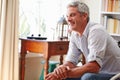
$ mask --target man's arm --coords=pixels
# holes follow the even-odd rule
[[[68,72],[69,70],[76,67],[76,65],[75,65],[71,62],[67,61],[62,65],[58,66],[54,71],[54,72],[57,76],[58,78],[62,78],[63,79],[67,78]]]
[[[69,68],[73,68],[77,66],[75,65],[71,62],[70,61],[66,61],[63,65],[64,66],[68,66]]]
[[[54,71],[55,72],[49,73],[49,74],[45,76],[45,80],[52,80],[63,79],[67,78],[67,74],[70,68],[72,68],[70,69],[77,67],[71,62],[67,62],[69,61],[66,62],[63,64],[57,67]]]
[[[68,71],[67,77],[70,78],[75,78],[80,77],[85,73],[98,73],[100,68],[99,64],[95,61],[87,63],[85,65],[73,68]]]
[[[54,70],[54,72],[52,72],[51,78],[56,77],[54,79],[58,78],[57,79],[74,78],[80,77],[85,73],[98,73],[100,68],[99,64],[95,61],[87,63],[85,65],[81,66],[76,66],[72,63],[71,62],[67,62],[62,65],[61,65]],[[46,75],[46,80],[51,80],[53,79],[48,79],[47,77],[50,77],[49,74],[47,76]]]

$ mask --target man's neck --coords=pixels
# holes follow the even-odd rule
[[[82,24],[78,32],[79,36],[82,36],[87,24],[87,22],[84,22],[86,23]]]

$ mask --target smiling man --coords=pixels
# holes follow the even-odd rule
[[[48,74],[45,78],[45,80],[56,80],[58,79],[63,80],[61,79],[70,80],[109,80],[111,77],[120,72],[120,49],[117,44],[115,40],[108,34],[102,25],[96,23],[90,22],[89,17],[89,9],[87,5],[78,1],[74,1],[70,3],[69,3],[67,7],[66,19],[72,31],[71,37],[69,45],[69,49],[66,57],[65,62],[63,65],[61,65],[54,70],[54,72]],[[82,66],[77,66],[79,57],[82,52],[85,57],[86,62],[87,63]]]

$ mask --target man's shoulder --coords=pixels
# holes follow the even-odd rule
[[[90,22],[89,25],[89,29],[90,31],[97,30],[105,30],[104,26],[98,23],[96,23]]]

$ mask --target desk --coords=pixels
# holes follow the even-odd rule
[[[34,52],[38,54],[41,54],[39,53],[43,54],[44,59],[45,57],[46,62],[44,66],[44,74],[45,76],[48,72],[48,66],[49,68],[48,62],[50,57],[56,55],[60,55],[60,64],[62,64],[63,59],[63,55],[64,55],[66,54],[68,49],[69,41],[54,41],[40,40],[25,39],[20,39],[21,41],[21,45],[20,60],[20,80],[24,80],[25,70],[25,57],[28,51],[30,52]]]

